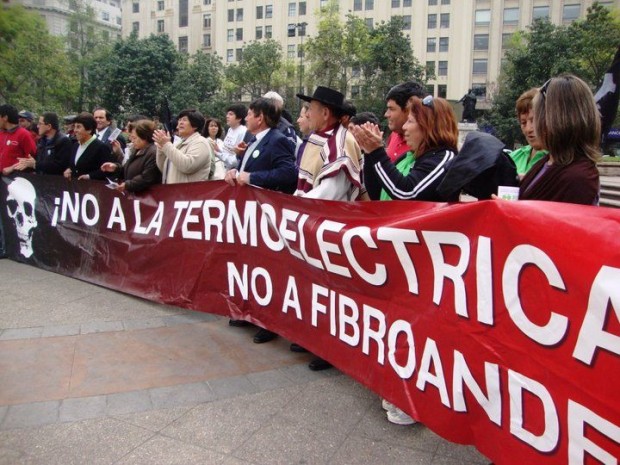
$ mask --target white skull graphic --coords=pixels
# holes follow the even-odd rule
[[[31,183],[23,178],[16,178],[12,183],[8,185],[7,208],[9,217],[14,220],[20,246],[20,252],[24,257],[28,258],[33,255],[32,242],[32,236],[37,223],[35,215],[35,211],[36,191]]]

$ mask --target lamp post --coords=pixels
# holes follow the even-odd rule
[[[305,35],[307,23],[306,22],[296,23],[296,27],[299,36],[301,40],[300,46],[298,54],[300,60],[299,71],[299,93],[303,93],[303,75],[304,71],[303,68],[304,62],[304,58],[303,39]],[[301,99],[299,103],[301,110]]]

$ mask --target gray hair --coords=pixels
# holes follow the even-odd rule
[[[269,99],[273,101],[275,105],[281,108],[284,106],[284,100],[282,96],[278,93],[274,91],[267,91],[263,96],[263,98]]]

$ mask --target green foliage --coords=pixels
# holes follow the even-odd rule
[[[25,108],[37,112],[53,110],[61,112],[70,106],[70,101],[76,90],[76,80],[66,55],[63,51],[62,41],[48,33],[45,23],[38,14],[30,12],[20,6],[0,7],[0,100],[14,105],[19,108]]]
[[[185,108],[197,108],[205,114],[218,114],[222,105],[217,95],[222,85],[223,75],[223,67],[221,59],[215,54],[208,54],[198,51],[193,56],[181,55],[179,62],[179,69],[174,79],[170,95],[172,109],[178,112]]]
[[[94,9],[82,0],[70,0],[69,4],[72,12],[69,18],[69,29],[66,38],[67,52],[78,79],[74,108],[79,111],[90,109],[95,104],[97,96],[92,91],[97,88],[97,76],[88,72],[96,58],[108,51],[108,47],[102,43],[101,38],[96,34],[97,26]]]
[[[253,41],[243,47],[241,60],[237,63],[226,66],[225,73],[226,78],[229,82],[229,89],[234,90],[236,94],[249,94],[252,99],[259,97],[269,90],[277,90],[284,83],[282,55],[282,46],[272,38],[264,41]]]
[[[112,47],[93,60],[87,71],[91,83],[96,87],[90,87],[91,95],[97,95],[98,104],[119,116],[138,113],[153,116],[157,116],[163,96],[171,93],[174,79],[178,69],[178,54],[172,41],[165,35],[152,35],[147,38],[139,39],[133,34],[128,38],[115,42]]]
[[[605,71],[609,66],[620,41],[620,22],[607,9],[596,3],[588,11],[586,18],[574,22],[567,26],[555,26],[547,20],[537,20],[527,30],[515,34],[505,55],[506,62],[500,74],[497,91],[493,98],[492,108],[478,124],[493,126],[497,136],[510,147],[514,146],[515,141],[525,142],[521,133],[515,113],[515,103],[521,93],[533,87],[539,87],[551,77],[564,73],[572,73],[584,79],[594,90],[599,86]]]

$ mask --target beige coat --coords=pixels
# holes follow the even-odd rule
[[[161,149],[158,148],[156,157],[157,165],[162,173],[163,177],[163,183],[168,184],[193,182],[207,180],[209,179],[211,165],[214,155],[208,141],[197,132],[196,132],[176,146],[169,142],[164,145]]]

